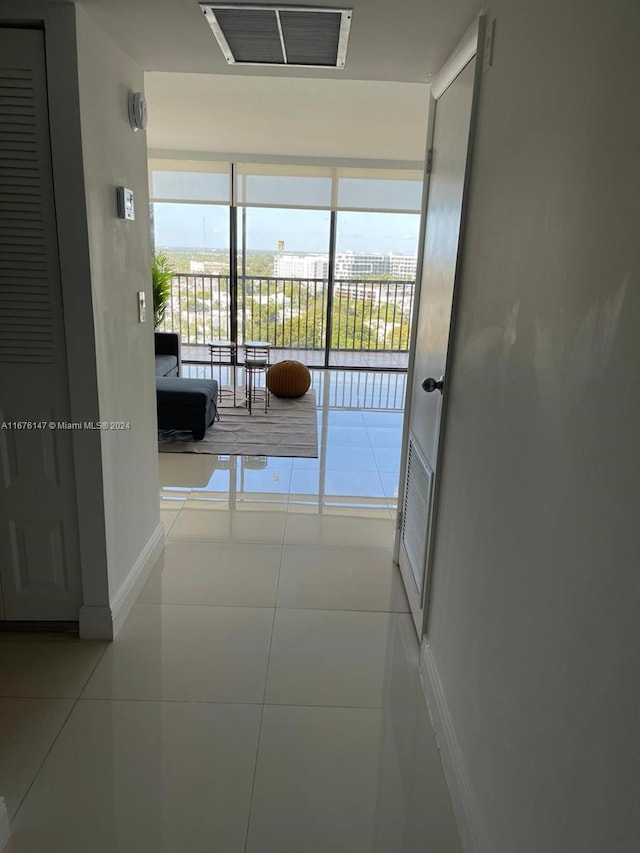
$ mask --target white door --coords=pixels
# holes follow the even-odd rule
[[[36,30],[0,29],[0,358],[0,609],[0,619],[36,621],[77,620],[81,597],[76,500],[71,431],[58,428],[58,423],[69,422],[69,395],[49,133],[43,32]]]
[[[454,60],[458,65],[452,73],[450,64],[444,68],[445,80],[435,92],[431,161],[424,228],[422,274],[417,318],[413,366],[409,376],[404,483],[398,546],[398,559],[418,635],[422,637],[428,593],[429,566],[434,515],[437,498],[437,479],[447,393],[447,362],[451,344],[455,286],[459,264],[459,248],[474,99],[477,40],[477,33],[474,40],[468,43],[466,55],[458,53]]]

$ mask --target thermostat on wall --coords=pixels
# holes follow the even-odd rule
[[[127,220],[135,220],[134,203],[134,194],[132,190],[125,187],[117,187],[117,214],[120,219]]]

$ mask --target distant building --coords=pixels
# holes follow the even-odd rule
[[[376,276],[391,276],[411,281],[415,280],[417,265],[417,259],[415,255],[410,255],[391,253],[358,253],[350,251],[336,254],[335,279],[366,278]]]
[[[349,251],[336,254],[335,280],[354,279],[364,279],[380,276],[387,276],[413,282],[416,276],[417,262],[416,256],[396,253],[359,253]],[[282,253],[274,256],[274,276],[286,278],[306,278],[327,279],[329,260],[326,254],[319,255]]]
[[[417,272],[417,255],[397,254],[392,253],[390,256],[390,274],[397,278],[408,281],[415,281]]]
[[[326,279],[328,276],[328,255],[298,255],[286,253],[274,255],[274,274],[277,277],[288,278],[299,278]]]
[[[191,259],[189,265],[189,272],[195,274],[211,274],[216,275],[220,273],[224,274],[228,274],[228,263],[221,261],[198,261]]]

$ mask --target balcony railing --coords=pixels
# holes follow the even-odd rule
[[[325,279],[240,276],[238,283],[238,340],[268,340],[276,347],[296,349],[323,350],[326,342],[328,303],[328,283]],[[334,281],[331,317],[331,349],[399,353],[408,351],[415,285],[414,281],[391,281],[346,279]],[[162,330],[178,332],[185,345],[205,344],[212,339],[228,339],[230,335],[230,288],[228,275],[177,274],[173,281],[171,298],[166,309]]]

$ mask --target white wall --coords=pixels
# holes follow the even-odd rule
[[[640,5],[622,0],[604,7],[593,3],[516,0],[492,0],[487,11],[497,19],[494,67],[483,77],[452,376],[428,637],[465,772],[486,832],[488,853],[629,853],[640,849],[640,662],[639,619],[640,401],[638,373],[640,362],[640,113],[638,109]]]
[[[289,156],[298,157],[351,159],[356,158],[422,162],[424,158],[427,108],[429,87],[426,83],[399,83],[366,81],[278,78],[199,74],[146,73],[145,79],[149,108],[148,148],[159,149]]]
[[[100,432],[101,441],[109,596],[111,606],[117,605],[152,541],[156,545],[161,532],[159,515],[150,246],[145,133],[133,133],[127,117],[128,91],[143,91],[143,73],[79,7],[77,12],[78,68],[84,168],[89,239],[100,420],[110,422],[130,422],[131,429]],[[117,220],[115,188],[122,184],[135,192],[135,222]],[[137,291],[146,292],[147,322],[138,323]]]

